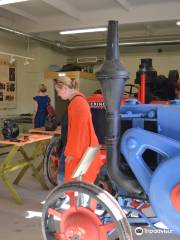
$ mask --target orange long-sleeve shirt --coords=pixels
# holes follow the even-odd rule
[[[79,95],[74,97],[71,101],[68,106],[68,131],[67,142],[65,150],[65,156],[71,156],[72,160],[66,164],[65,171],[65,181],[68,181],[72,179],[72,175],[78,164],[83,155],[89,146],[98,146],[99,144],[94,129],[90,109],[88,103],[84,97]],[[94,182],[94,181],[102,164],[100,158],[98,153],[90,167],[84,175],[83,177],[83,181]]]

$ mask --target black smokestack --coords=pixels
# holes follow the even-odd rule
[[[119,43],[118,30],[118,21],[109,21],[108,28],[108,33],[106,55],[106,60],[101,69],[96,75],[97,79],[100,81],[106,107],[106,126],[107,130],[106,135],[107,159],[108,172],[112,179],[116,182],[118,186],[122,187],[126,191],[131,193],[133,192],[140,193],[141,191],[140,187],[134,179],[123,173],[119,167],[120,159],[120,152],[119,148],[121,123],[120,118],[120,102],[123,94],[125,81],[129,78],[129,74],[120,62],[119,55],[119,48],[118,41]]]

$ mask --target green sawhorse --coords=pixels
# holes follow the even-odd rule
[[[23,134],[15,141],[5,140],[0,140],[0,144],[3,145],[10,145],[11,149],[2,162],[0,162],[0,176],[4,184],[7,188],[11,194],[16,203],[20,204],[23,202],[21,198],[15,189],[13,184],[18,184],[20,181],[24,176],[28,169],[31,169],[32,171],[33,176],[37,179],[44,189],[48,189],[47,185],[46,185],[44,180],[39,173],[38,169],[36,168],[34,164],[34,160],[42,154],[47,144],[53,136],[46,135],[30,134],[25,134],[26,138],[25,139]],[[12,183],[8,177],[7,174],[11,172],[19,170],[20,168],[21,170],[19,173],[16,177],[13,183]],[[25,150],[24,146],[32,143],[36,144],[32,145],[33,149],[30,156],[29,156]],[[15,157],[18,152],[24,157],[18,161]]]

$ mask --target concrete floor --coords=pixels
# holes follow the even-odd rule
[[[4,186],[0,179],[0,240],[33,240],[42,240],[41,231],[40,218],[42,206],[41,202],[44,200],[48,193],[48,191],[42,190],[41,186],[29,172],[20,183],[20,185],[15,187],[22,197],[24,201],[24,205],[17,205],[12,199],[9,193]],[[140,236],[135,235],[135,230],[133,227],[132,229],[134,240],[139,240],[143,239],[148,240],[179,240],[180,237],[176,236],[172,234],[145,233]],[[34,215],[31,214],[33,211]]]
[[[9,240],[13,239],[14,240],[38,240],[42,239],[41,234],[40,215],[42,207],[41,203],[44,199],[47,194],[47,191],[42,190],[41,186],[37,183],[33,177],[29,176],[28,178],[24,178],[20,186],[16,187],[17,191],[22,197],[24,201],[24,205],[18,205],[14,202],[9,194],[5,188],[0,181],[0,240],[5,240],[5,239]],[[32,215],[31,212],[35,212],[35,216]]]

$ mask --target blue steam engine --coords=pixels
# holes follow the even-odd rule
[[[128,240],[132,239],[132,234],[130,224],[145,224],[151,227],[155,227],[160,222],[174,233],[180,235],[180,131],[178,122],[180,118],[180,105],[179,101],[171,101],[170,105],[141,104],[136,100],[129,99],[120,109],[119,104],[121,100],[124,88],[125,82],[129,77],[128,73],[120,63],[119,58],[118,33],[118,23],[115,21],[109,21],[106,60],[102,68],[96,75],[101,84],[106,108],[106,148],[107,168],[109,177],[118,190],[121,190],[113,196],[103,189],[97,186],[79,181],[70,182],[57,187],[51,192],[47,198],[43,209],[42,224],[43,239],[48,240],[56,239],[97,240],[119,239]],[[150,204],[153,216],[148,216],[143,210],[144,204]],[[74,197],[73,202],[68,192],[74,193]],[[131,204],[135,199],[136,205],[132,206]],[[126,167],[125,169],[121,163],[125,163]]]

